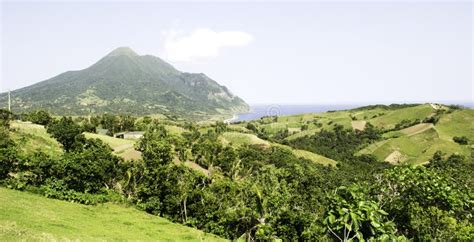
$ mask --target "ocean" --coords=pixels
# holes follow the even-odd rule
[[[265,116],[278,116],[293,115],[307,113],[315,113],[324,112],[332,110],[342,110],[354,108],[361,106],[362,105],[328,105],[316,104],[312,105],[310,104],[300,105],[278,104],[258,104],[256,105],[250,105],[252,110],[248,113],[244,113],[236,114],[233,119],[228,121],[234,122],[255,120]]]
[[[236,114],[233,118],[227,121],[234,122],[255,120],[265,116],[278,116],[293,115],[307,113],[317,113],[324,112],[332,110],[342,110],[351,109],[363,106],[370,105],[368,104],[343,104],[335,105],[313,104],[302,104],[298,105],[290,104],[256,104],[251,106],[251,111],[247,113]],[[474,105],[474,102],[460,102],[459,105],[473,109]],[[449,102],[443,102],[446,104],[454,104]]]

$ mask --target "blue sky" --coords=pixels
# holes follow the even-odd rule
[[[61,3],[3,2],[1,6],[1,91],[20,88],[52,77],[66,71],[86,68],[117,47],[128,46],[140,54],[152,54],[163,58],[182,71],[204,73],[251,103],[372,103],[445,101],[456,102],[473,101],[472,2],[366,2],[251,3],[247,2],[233,3],[200,2],[194,3],[167,3],[161,2],[131,3],[105,2]]]

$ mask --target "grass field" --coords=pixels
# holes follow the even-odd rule
[[[285,145],[275,144],[273,145],[278,146],[286,148],[292,151],[293,154],[297,157],[307,159],[319,164],[326,165],[330,165],[334,166],[338,163],[336,161],[318,154],[309,151],[297,149],[292,148]]]
[[[105,135],[89,133],[84,133],[85,137],[90,139],[92,138],[96,138],[101,140],[105,143],[109,145],[114,151],[114,154],[118,155],[126,160],[130,160],[134,159],[136,160],[141,158],[141,154],[140,152],[135,150],[134,147],[136,140],[132,140],[116,138]]]
[[[0,188],[0,241],[123,241],[127,240],[142,241],[225,241],[225,240],[192,228],[173,223],[165,219],[145,213],[134,208],[111,204],[105,204],[94,206],[89,206],[46,198],[35,194]]]
[[[236,132],[225,132],[220,136],[223,144],[232,144],[236,146],[240,146],[246,144],[255,144],[267,146],[270,146],[270,142],[264,140],[257,137],[256,135]]]
[[[468,146],[461,146],[451,141],[440,138],[438,132],[433,128],[429,128],[420,133],[418,133],[411,135],[406,135],[399,137],[380,141],[369,146],[359,152],[359,154],[373,154],[380,160],[385,160],[391,154],[396,151],[400,152],[404,158],[402,161],[406,163],[418,164],[427,162],[433,155],[438,150],[448,154],[455,154],[453,153],[461,154],[467,157],[470,157],[470,150]]]
[[[437,124],[425,123],[418,124],[401,130],[391,131],[383,134],[384,140],[370,145],[357,154],[373,154],[381,161],[389,159],[393,164],[393,159],[408,163],[419,164],[428,161],[435,152],[439,150],[448,154],[460,154],[470,158],[470,146],[462,146],[452,141],[454,136],[467,136],[470,140],[474,140],[474,109],[463,109],[448,113],[444,113]],[[441,105],[421,104],[421,105],[392,109],[380,107],[356,110],[346,110],[331,112],[285,116],[279,117],[276,122],[269,118],[264,120],[264,124],[259,125],[271,134],[287,128],[291,133],[285,140],[293,140],[297,138],[312,135],[323,129],[329,130],[333,129],[336,123],[346,128],[361,130],[368,122],[380,128],[389,129],[404,120],[414,121],[422,120],[435,114],[436,109],[448,110],[449,108]],[[297,131],[303,124],[307,124],[309,129],[302,131]],[[311,160],[317,160],[314,156]],[[319,128],[316,123],[320,124]]]
[[[442,138],[450,140],[455,136],[466,136],[472,141],[470,142],[474,141],[474,109],[465,109],[463,110],[457,110],[449,114],[443,115],[440,119],[436,125],[436,128]]]
[[[267,147],[276,146],[284,148],[291,150],[296,157],[308,159],[316,163],[324,165],[335,165],[338,163],[331,159],[325,157],[308,151],[302,150],[294,149],[288,146],[270,142],[259,138],[256,135],[236,132],[224,132],[220,137],[223,144],[227,145],[232,143],[235,146],[240,146],[245,144],[262,145]]]
[[[46,132],[45,128],[41,125],[16,121],[12,121],[11,124],[12,131],[11,134],[13,139],[19,146],[24,153],[29,154],[39,150],[53,157],[59,157],[63,152],[60,144]]]
[[[417,119],[422,120],[427,117],[431,115],[434,111],[433,107],[429,103],[421,105],[388,111],[385,112],[385,114],[372,119],[368,120],[371,124],[381,128],[393,128],[395,125],[403,120],[408,120],[412,121]]]

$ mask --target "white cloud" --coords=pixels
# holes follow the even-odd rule
[[[165,38],[164,50],[166,58],[172,61],[182,61],[184,62],[195,61],[217,57],[221,48],[230,47],[240,47],[248,45],[253,40],[253,36],[245,32],[237,31],[228,31],[216,32],[210,29],[204,28],[194,29],[190,36],[183,36],[182,32],[172,31],[164,32]]]

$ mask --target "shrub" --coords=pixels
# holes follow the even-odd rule
[[[112,149],[98,139],[87,139],[82,148],[65,154],[63,158],[58,162],[55,169],[57,178],[63,180],[67,186],[68,189],[72,189],[79,192],[96,192],[105,186],[112,187],[114,178],[116,178],[118,169],[119,158],[111,153]]]
[[[82,138],[77,136],[82,136],[82,131],[80,126],[73,121],[71,117],[63,117],[57,122],[55,122],[48,126],[47,131],[53,137],[60,143],[62,144],[65,151],[68,152],[72,149],[77,139]]]
[[[458,136],[454,137],[453,136],[453,141],[459,144],[463,145],[467,145],[469,143],[469,139],[465,136],[457,137]]]
[[[112,201],[121,201],[120,195],[110,190],[104,190],[100,193],[94,193],[96,194],[86,192],[84,193],[73,190],[67,188],[68,186],[63,180],[49,179],[45,185],[40,186],[39,192],[46,197],[80,203],[82,204],[91,205]]]
[[[28,115],[27,119],[33,123],[42,125],[46,125],[45,126],[49,124],[53,121],[53,119],[50,113],[44,110],[39,110],[34,112],[33,112]]]
[[[342,241],[346,241],[354,239],[360,240],[371,239],[375,239],[386,240],[390,238],[395,238],[396,227],[394,223],[389,220],[388,213],[381,209],[379,204],[375,201],[367,199],[366,195],[360,186],[356,185],[349,187],[339,187],[332,193],[327,196],[330,201],[330,204],[323,223],[327,226],[327,233],[332,236]]]

